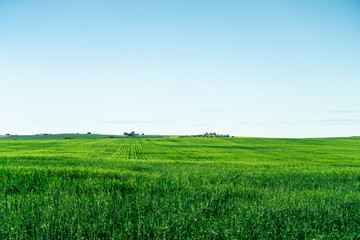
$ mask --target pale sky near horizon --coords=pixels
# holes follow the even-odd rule
[[[330,0],[280,1],[254,0],[219,1],[203,0],[161,1],[70,0],[56,1],[34,0],[0,0],[0,135],[5,133],[18,134],[85,132],[121,134],[125,131],[134,131],[147,134],[194,134],[213,132],[242,136],[273,137],[303,137],[360,136],[360,31],[360,2],[356,0]]]

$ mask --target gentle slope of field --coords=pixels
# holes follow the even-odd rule
[[[64,133],[62,134],[53,134],[39,135],[41,134],[33,135],[0,135],[0,140],[49,140],[68,139],[92,139],[113,138],[126,138],[129,136],[119,135],[95,134],[80,134],[68,133]],[[132,138],[147,138],[164,137],[168,137],[164,135],[138,135],[136,136],[132,136]]]
[[[360,138],[306,139],[216,138],[130,138],[126,139],[93,139],[0,141],[0,239],[51,239],[55,238],[72,239],[135,239],[327,239],[360,239]]]
[[[0,136],[0,140],[52,140],[69,138],[74,139],[94,139],[105,138],[111,136],[115,136],[113,135],[93,134],[79,134],[66,133],[62,134],[57,134],[37,135],[2,135]]]

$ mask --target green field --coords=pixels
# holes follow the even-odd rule
[[[111,139],[25,140],[0,140],[0,239],[216,239],[360,239],[360,138],[354,138],[304,139],[222,138],[137,138]]]

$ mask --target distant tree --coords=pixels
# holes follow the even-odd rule
[[[144,133],[141,134],[144,135]]]
[[[131,137],[139,135],[140,134],[133,132],[135,131],[130,131],[132,132],[125,134],[125,133],[123,134]]]
[[[124,132],[123,135],[127,136],[129,134],[126,132]]]
[[[90,133],[92,132],[87,132],[88,135],[92,134]]]

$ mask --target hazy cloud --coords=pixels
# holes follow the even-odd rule
[[[99,123],[112,124],[129,124],[127,125],[136,124],[145,124],[158,123],[160,122],[150,121],[134,120],[115,120],[111,121],[99,121]]]
[[[85,113],[98,113],[109,112],[113,112],[118,111],[117,109],[113,108],[111,109],[89,109],[85,110],[87,109],[81,110],[82,109],[78,110],[80,109],[73,110],[70,110],[70,112]]]
[[[186,125],[193,126],[210,126],[210,124],[208,123],[190,123],[192,124],[188,124]]]
[[[360,119],[330,119],[326,120],[323,120],[319,121],[320,123],[329,124],[347,124],[345,125],[352,124],[360,124]]]
[[[280,122],[273,121],[269,121],[255,122],[257,121],[251,122],[231,122],[234,124],[247,125],[268,126],[276,126],[297,125],[305,125],[316,124],[337,125],[347,125],[360,124],[360,119],[325,119],[321,120],[313,120],[293,121],[278,121]]]
[[[339,114],[360,114],[360,111],[355,111],[357,110],[353,111],[347,111],[335,110],[333,111],[315,111],[315,113],[324,113]]]
[[[200,110],[196,112],[211,113],[218,113],[225,112],[223,110],[219,109],[202,109],[204,110]]]
[[[246,122],[232,122],[233,124],[250,125],[279,125],[283,126],[281,125],[290,125],[298,123],[296,122],[292,122],[288,121],[290,122],[284,121],[280,122],[272,121],[264,121],[258,122],[260,121],[256,121],[252,122],[248,121]]]

